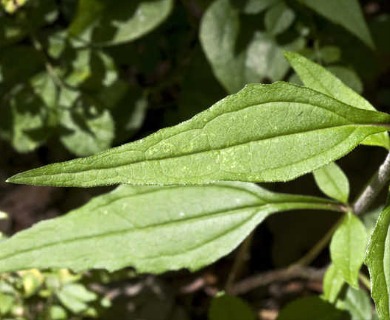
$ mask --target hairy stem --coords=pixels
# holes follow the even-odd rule
[[[358,197],[355,201],[353,205],[353,211],[356,215],[360,215],[366,211],[370,206],[384,187],[386,186],[390,179],[390,153],[388,153],[387,157],[378,170],[372,177],[366,186]]]

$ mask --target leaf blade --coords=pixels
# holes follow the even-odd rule
[[[359,272],[364,260],[367,237],[366,230],[362,222],[353,214],[349,212],[342,223],[338,228],[334,234],[331,241],[330,248],[331,257],[335,268],[340,271],[345,281],[353,287],[358,288],[358,278]]]
[[[304,4],[319,14],[336,24],[338,24],[353,34],[371,48],[373,48],[374,44],[368,28],[364,19],[363,14],[358,1],[356,0],[345,0],[341,2],[337,0],[318,1],[316,0],[301,0]]]
[[[379,318],[384,320],[390,318],[390,272],[389,267],[390,256],[388,248],[389,248],[389,243],[390,211],[390,207],[386,207],[381,213],[369,240],[366,256],[365,264],[367,265],[369,271],[371,282],[371,295],[374,300]]]
[[[347,178],[344,173],[336,163],[333,162],[313,172],[316,183],[322,192],[331,198],[338,200],[344,203],[348,203],[349,191],[349,183]]]
[[[218,102],[213,107],[174,127],[163,129],[141,140],[92,156],[31,170],[11,177],[7,182],[60,186],[91,186],[123,183],[138,184],[201,184],[224,180],[253,182],[266,181],[287,181],[318,168],[347,154],[370,134],[386,131],[385,124],[390,122],[390,115],[353,108],[315,91],[286,83],[279,82],[272,85],[249,85],[241,91]]]
[[[273,194],[253,184],[237,183],[221,183],[215,185],[183,187],[135,187],[124,185],[110,193],[97,197],[84,206],[64,216],[37,224],[0,244],[0,271],[34,268],[59,268],[66,267],[76,270],[83,270],[93,268],[105,268],[112,271],[128,266],[134,266],[138,271],[158,273],[185,268],[195,270],[211,263],[230,252],[264,219],[273,212],[301,208],[336,209],[326,200],[309,197]]]
[[[376,110],[369,102],[345,84],[338,78],[326,69],[297,53],[291,52],[285,52],[285,56],[304,84],[308,87],[325,94],[354,107],[367,110]],[[382,146],[387,149],[390,149],[390,140],[387,132],[383,132],[383,133],[371,135],[364,140],[362,144]]]

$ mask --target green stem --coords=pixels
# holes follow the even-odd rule
[[[311,264],[315,259],[329,243],[335,231],[339,226],[343,220],[344,219],[344,215],[337,220],[337,221],[326,233],[305,255],[293,264],[294,265],[307,266]]]
[[[237,279],[241,272],[244,265],[248,259],[250,247],[252,242],[253,236],[253,231],[244,241],[241,245],[235,257],[235,259],[231,270],[228,276],[228,278],[226,282],[225,289],[227,293],[231,293],[233,285],[236,279]]]

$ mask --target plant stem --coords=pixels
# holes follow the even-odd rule
[[[371,289],[371,284],[370,280],[367,276],[362,273],[359,273],[359,279],[361,283],[365,286],[368,291],[372,290]]]
[[[385,160],[379,168],[377,172],[373,175],[367,185],[355,201],[353,205],[353,211],[356,215],[360,215],[366,211],[370,206],[384,187],[386,186],[390,179],[390,151],[385,159]]]
[[[226,282],[225,289],[227,293],[230,293],[234,283],[236,279],[239,275],[241,272],[243,266],[248,259],[249,252],[250,246],[252,242],[253,236],[253,231],[244,241],[241,245],[236,256],[231,270],[229,273],[228,278]]]
[[[297,261],[291,265],[296,265],[305,266],[310,265],[313,261],[321,252],[327,245],[331,239],[335,231],[344,219],[344,215],[342,215],[336,222],[326,233],[305,255]]]

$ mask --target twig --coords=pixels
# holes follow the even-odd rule
[[[327,245],[330,241],[333,235],[333,234],[344,219],[344,215],[342,215],[336,222],[326,233],[305,255],[292,265],[296,265],[305,266],[310,265],[315,259],[322,251]]]
[[[226,292],[230,294],[230,291],[232,287],[234,282],[241,272],[243,266],[248,259],[248,254],[253,237],[253,231],[244,241],[239,248],[238,253],[236,254],[234,262],[230,272],[227,279],[225,287]]]
[[[241,295],[259,287],[267,286],[275,282],[284,282],[295,278],[299,278],[309,280],[316,280],[321,281],[324,275],[326,268],[322,269],[317,269],[315,268],[297,265],[294,265],[289,267],[262,273],[247,278],[243,280],[238,282],[230,288],[230,294],[237,295]]]
[[[384,187],[386,186],[390,179],[390,153],[388,153],[387,157],[376,173],[372,177],[366,186],[358,197],[355,201],[353,205],[353,211],[356,215],[360,215],[365,212],[370,206]]]

